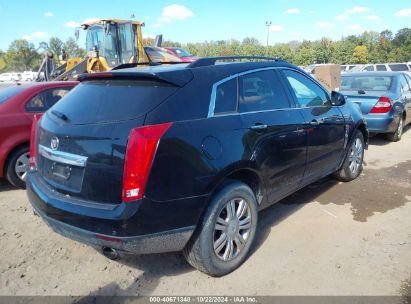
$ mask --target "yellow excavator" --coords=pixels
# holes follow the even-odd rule
[[[59,59],[60,66],[56,67],[52,52],[46,52],[38,73],[36,81],[74,80],[77,75],[84,73],[104,72],[109,71],[120,65],[138,63],[147,63],[151,61],[147,56],[143,46],[142,32],[143,22],[126,20],[112,19],[100,19],[82,25],[81,28],[86,31],[86,48],[87,54],[86,58],[69,58],[69,54],[64,51]],[[77,41],[81,30],[77,27],[75,34]]]

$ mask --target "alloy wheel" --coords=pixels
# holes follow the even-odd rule
[[[216,222],[214,230],[214,252],[218,258],[224,261],[229,261],[235,258],[243,249],[249,238],[252,222],[253,221],[249,204],[247,201],[241,198],[237,198],[229,201],[221,210]]]
[[[30,155],[29,152],[28,152],[19,156],[17,160],[16,161],[15,168],[15,172],[19,179],[25,182],[26,181],[27,173],[29,169],[29,159]]]
[[[350,151],[349,160],[349,168],[351,172],[353,175],[357,174],[361,166],[363,158],[363,144],[360,138],[356,138],[353,143]]]

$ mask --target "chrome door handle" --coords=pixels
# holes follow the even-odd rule
[[[255,125],[250,127],[250,129],[255,130],[261,130],[266,129],[269,127],[265,124],[255,124]]]

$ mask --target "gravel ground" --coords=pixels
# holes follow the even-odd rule
[[[54,233],[33,213],[24,191],[14,189],[4,181],[0,182],[0,295],[69,295],[73,296],[98,295],[332,295],[411,295],[411,128],[407,129],[401,142],[389,143],[381,137],[373,138],[366,154],[367,165],[361,177],[350,183],[340,183],[330,179],[324,179],[302,190],[261,213],[258,236],[251,255],[244,265],[234,272],[222,278],[212,278],[191,268],[178,253],[141,256],[128,256],[118,261],[110,261],[94,249],[62,237]]]

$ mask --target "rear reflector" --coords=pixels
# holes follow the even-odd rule
[[[114,237],[112,237],[104,235],[97,234],[94,236],[98,239],[111,242],[118,243],[122,243],[122,240],[118,238]]]
[[[140,199],[143,196],[149,173],[153,160],[159,141],[164,134],[170,127],[173,123],[166,123],[157,125],[145,126],[137,128],[131,130],[128,141],[124,169],[122,198],[123,202],[128,202]]]
[[[387,113],[391,110],[392,106],[392,104],[391,100],[387,97],[380,97],[378,101],[374,106],[369,113],[375,113],[373,114],[380,113]]]
[[[33,120],[31,129],[30,142],[30,155],[29,162],[30,168],[34,168],[33,169],[37,167],[36,154],[36,130],[38,123],[42,116],[42,114],[35,114]]]

